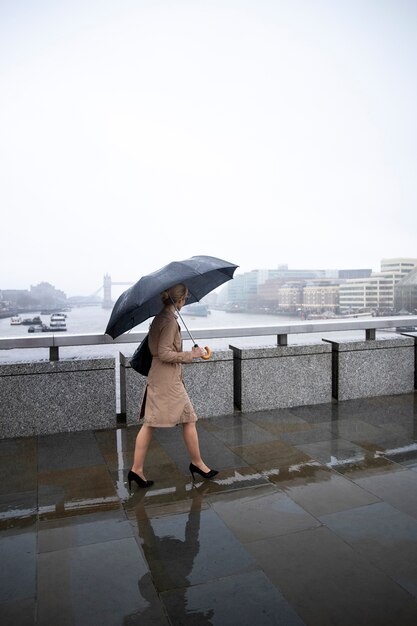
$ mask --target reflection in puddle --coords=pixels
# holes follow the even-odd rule
[[[288,469],[289,473],[302,472],[305,468],[310,467],[316,467],[322,465],[317,461],[313,461],[309,462],[305,462],[291,465]]]
[[[21,519],[22,520],[26,518],[30,517],[34,515],[34,508],[29,508],[27,509],[16,509],[4,511],[0,512],[0,521],[13,519],[17,520]]]
[[[262,470],[262,475],[268,478],[274,479],[275,478],[285,479],[286,480],[292,476],[295,477],[304,476],[312,473],[318,468],[322,467],[321,463],[317,461],[310,461],[294,464],[287,467],[280,466],[276,468],[273,468]]]
[[[409,452],[417,451],[417,443],[413,443],[406,446],[399,447],[391,449],[386,449],[382,451],[376,451],[375,453],[375,457],[386,456],[394,456],[408,453]]]
[[[330,457],[330,461],[325,464],[326,467],[330,468],[334,467],[350,465],[354,464],[359,463],[365,460],[366,456],[359,454],[352,457],[344,458],[339,458],[332,456]]]
[[[250,471],[250,468],[245,468],[243,471],[235,470],[229,475],[227,475],[222,478],[218,476],[213,480],[196,479],[195,482],[187,482],[159,489],[154,486],[139,496],[145,499],[148,504],[152,504],[159,499],[161,502],[168,499],[177,501],[190,497],[196,489],[200,493],[222,490],[226,490],[229,488],[238,489],[244,487],[257,485],[260,482],[265,484],[265,478],[264,473]],[[124,483],[122,490],[118,490],[119,496],[127,506],[130,501],[133,504],[138,497],[139,490],[130,492]],[[223,470],[222,474],[228,473]]]
[[[146,559],[155,585],[159,592],[170,589],[176,589],[176,617],[177,623],[185,623],[191,613],[194,623],[210,625],[214,610],[202,611],[194,609],[189,610],[186,592],[192,581],[192,575],[195,565],[195,561],[200,552],[200,528],[203,499],[198,490],[194,490],[190,510],[184,528],[180,525],[168,526],[164,533],[160,527],[156,532],[152,521],[148,518],[144,504],[144,497],[140,501],[137,510],[137,527],[143,550]],[[146,597],[148,573],[137,581],[142,597]],[[151,611],[151,604],[147,610]],[[144,617],[143,611],[140,618]],[[178,520],[183,518],[179,515]]]
[[[5,531],[11,529],[17,530],[18,529],[24,529],[36,523],[37,521],[37,511],[33,508],[16,508],[0,512],[0,531]]]
[[[66,513],[70,515],[76,513],[82,513],[83,510],[88,510],[88,512],[100,512],[114,507],[114,505],[119,505],[119,498],[115,497],[110,497],[96,498],[68,501],[61,503],[58,505],[40,506],[38,510],[40,516],[52,514],[59,512],[59,516]]]
[[[211,482],[220,486],[227,486],[236,485],[244,481],[245,482],[253,480],[256,480],[260,478],[260,474],[258,472],[251,474],[242,474],[238,471],[235,471],[233,475],[225,478],[217,478]],[[205,481],[196,481],[195,485],[196,484],[201,484]]]
[[[25,524],[38,518],[42,520],[58,519],[72,516],[103,512],[120,508],[120,500],[116,497],[104,497],[61,502],[57,505],[53,504],[29,508],[11,508],[5,511],[0,511],[0,529],[11,527],[18,525]]]

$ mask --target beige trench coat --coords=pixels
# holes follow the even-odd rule
[[[197,421],[197,417],[183,383],[181,363],[191,363],[193,359],[191,352],[183,352],[180,331],[176,315],[165,307],[154,319],[151,325],[149,333],[149,347],[153,357],[142,404],[141,414],[144,418],[144,424],[157,427],[167,427],[174,426],[180,423]]]

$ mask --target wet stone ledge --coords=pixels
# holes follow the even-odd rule
[[[199,418],[204,418],[232,414],[234,410],[233,393],[233,356],[230,350],[214,352],[209,361],[197,360],[190,364],[182,365],[184,383],[191,401]],[[134,371],[130,366],[130,360],[131,356],[120,353],[121,408],[122,412],[126,414],[126,424],[138,424],[140,408],[147,378]]]
[[[325,343],[301,346],[279,346],[272,348],[238,348],[231,345],[234,356],[234,396],[236,406],[243,411],[255,411],[325,403],[331,401],[332,384],[332,360],[331,347]]]
[[[333,396],[340,401],[351,399],[388,395],[406,394],[414,391],[415,379],[415,346],[413,338],[402,337],[397,339],[382,339],[357,342],[336,342],[325,340],[332,346],[333,354]]]
[[[66,360],[55,362],[43,362],[23,363],[0,366],[0,438],[27,436],[113,427],[116,421],[115,396],[115,363],[113,358],[108,359]]]

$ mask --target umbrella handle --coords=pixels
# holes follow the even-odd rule
[[[211,358],[212,354],[212,353],[211,349],[207,346],[205,346],[204,349],[206,350],[206,354],[201,357],[204,360],[209,360]]]
[[[208,360],[211,358],[212,354],[212,353],[211,349],[207,346],[205,346],[204,349],[206,350],[206,354],[200,357],[201,358],[204,360]],[[198,347],[198,344],[194,344],[195,347]]]

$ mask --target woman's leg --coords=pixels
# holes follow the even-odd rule
[[[190,456],[191,462],[203,471],[206,472],[210,471],[210,468],[206,465],[202,459],[199,446],[199,442],[197,430],[195,422],[188,422],[183,424],[183,436],[186,447]]]
[[[133,465],[131,470],[145,480],[145,477],[143,473],[144,463],[146,455],[153,433],[153,427],[145,425],[143,425],[139,431],[136,439]]]

